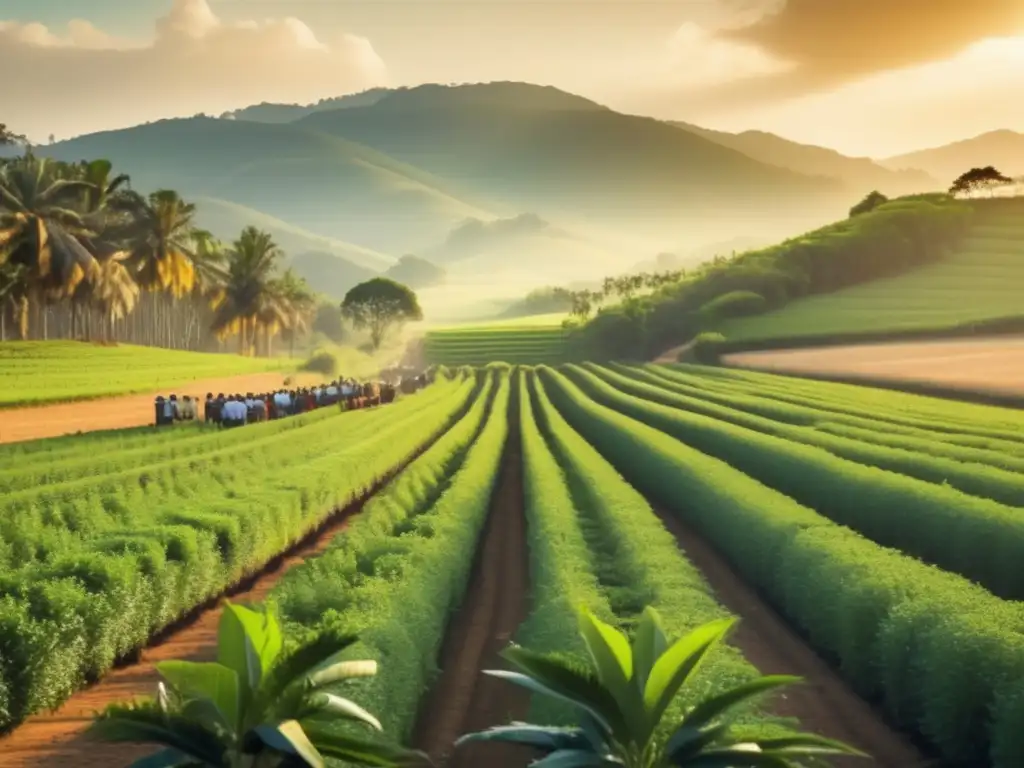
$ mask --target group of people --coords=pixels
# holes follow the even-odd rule
[[[404,376],[396,383],[394,379],[377,382],[362,382],[349,378],[337,379],[327,384],[315,387],[285,389],[264,393],[206,395],[204,415],[206,423],[216,423],[229,428],[305,413],[319,408],[337,405],[343,410],[348,410],[392,403],[400,390],[404,394],[410,394],[426,385],[427,377],[421,374],[414,376]],[[198,399],[186,395],[181,401],[173,393],[167,400],[162,395],[156,398],[156,422],[158,426],[180,421],[198,420]]]

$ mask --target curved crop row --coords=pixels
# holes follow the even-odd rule
[[[998,596],[1014,599],[1024,598],[1024,571],[1018,566],[1024,559],[1024,512],[948,488],[839,458],[820,448],[798,444],[698,414],[647,401],[622,392],[595,375],[578,367],[569,367],[569,375],[595,400],[667,433],[698,450],[722,460],[776,490],[883,545],[891,546],[979,582]]]
[[[416,409],[414,401],[378,410],[360,421],[368,428],[346,433],[347,414],[317,422],[329,428],[295,427],[301,442],[262,448],[254,455],[232,454],[222,465],[190,468],[185,463],[153,473],[128,477],[125,486],[102,486],[83,501],[73,494],[26,506],[3,517],[3,554],[25,564],[0,576],[0,727],[8,728],[33,712],[56,705],[85,682],[103,675],[117,658],[143,645],[155,632],[273,558],[374,485],[445,428],[463,410],[475,387],[472,381],[438,383],[442,397],[426,408]]]
[[[581,602],[601,617],[627,631],[646,605],[658,609],[669,635],[678,638],[704,623],[730,615],[715,600],[698,570],[687,560],[646,501],[616,471],[553,407],[542,382],[530,373],[531,397],[525,391],[521,405],[527,510],[531,525],[530,542],[535,562],[535,610],[520,634],[523,645],[541,650],[581,649],[576,638],[576,610]],[[722,690],[748,681],[759,674],[734,647],[723,646],[710,656],[689,693]],[[772,718],[751,707],[739,723],[748,732],[772,727]],[[679,714],[690,704],[683,695],[675,704]]]
[[[803,630],[822,653],[836,662],[855,690],[880,703],[906,730],[918,732],[952,763],[975,764],[986,758],[995,768],[1015,768],[1024,752],[1024,735],[1019,727],[1024,711],[1024,604],[999,599],[969,581],[877,545],[758,482],[720,460],[707,456],[654,428],[599,403],[564,376],[549,369],[540,370],[552,400],[569,422],[642,492],[684,518],[721,551],[740,572]]]
[[[896,425],[878,416],[867,406],[857,415],[830,410],[828,400],[813,402],[806,397],[794,394],[770,393],[765,385],[736,386],[730,381],[706,375],[682,373],[661,365],[646,365],[641,368],[613,365],[617,371],[643,373],[645,379],[662,385],[669,384],[677,391],[780,422],[876,444],[905,449],[964,462],[976,462],[1016,472],[1024,471],[1024,445],[1008,441],[944,431],[940,427],[957,428],[950,422],[936,422],[931,429]]]
[[[693,394],[691,389],[660,380],[654,375],[631,369],[614,371],[587,364],[587,369],[622,391],[643,399],[706,416],[731,424],[798,443],[821,448],[837,456],[868,466],[875,467],[933,483],[946,484],[967,494],[989,499],[1012,506],[1024,506],[1024,475],[976,462],[966,462],[927,454],[927,441],[916,450],[884,446],[779,422],[766,417],[745,412],[741,398],[733,405],[727,395],[717,399],[712,395]]]
[[[486,520],[507,434],[510,385],[508,373],[493,372],[484,393],[476,399],[468,414],[367,504],[343,536],[339,536],[325,553],[288,572],[271,593],[292,630],[315,632],[332,629],[359,634],[360,642],[351,651],[355,657],[381,659],[380,672],[360,691],[360,701],[379,714],[386,731],[402,738],[411,734],[420,696],[430,684],[449,617],[459,606],[467,584],[477,542]]]

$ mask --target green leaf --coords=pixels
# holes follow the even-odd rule
[[[406,749],[399,746],[365,739],[316,727],[311,725],[306,730],[308,736],[318,749],[322,755],[352,763],[379,768],[398,768],[406,766],[413,766],[430,763],[426,753]]]
[[[706,751],[698,757],[686,758],[679,762],[672,762],[669,764],[688,768],[792,768],[792,764],[784,758],[749,749],[750,745],[733,745],[735,746]]]
[[[215,662],[166,661],[155,664],[158,674],[186,700],[200,698],[211,701],[231,730],[236,731],[239,727],[240,708],[238,678],[234,670]]]
[[[572,750],[560,750],[530,764],[530,768],[603,768],[607,766],[623,766],[622,762],[616,758],[599,754],[592,751]]]
[[[516,723],[510,725],[494,727],[475,733],[464,735],[455,742],[456,748],[466,743],[483,742],[506,742],[520,744],[547,751],[551,751],[571,749],[584,750],[593,748],[585,734],[580,730]]]
[[[139,704],[123,705],[113,705],[95,719],[86,732],[87,738],[108,743],[152,743],[174,748],[195,758],[197,762],[207,766],[230,766],[225,756],[229,745],[199,724],[185,717],[172,713],[162,713],[151,701]]]
[[[241,711],[246,712],[258,686],[262,673],[262,669],[253,669],[253,661],[259,657],[254,652],[254,647],[248,636],[250,631],[261,632],[260,622],[251,609],[225,601],[221,615],[218,631],[218,649],[217,662],[234,671],[237,676]]]
[[[337,661],[312,671],[308,678],[308,687],[313,689],[349,679],[376,676],[378,669],[377,662],[372,660],[350,660],[348,661]]]
[[[300,724],[294,720],[288,720],[275,725],[267,724],[259,725],[246,734],[243,749],[248,754],[257,754],[262,746],[279,753],[297,758],[311,768],[324,768],[325,764],[321,754],[311,742]]]
[[[655,724],[660,720],[672,700],[689,677],[697,670],[711,648],[722,640],[735,623],[735,619],[729,618],[710,622],[697,628],[676,642],[658,659],[653,668],[644,693],[644,705]]]
[[[167,748],[146,757],[139,759],[130,764],[129,768],[178,768],[181,766],[192,766],[196,765],[195,758],[175,748]]]
[[[644,611],[638,625],[633,644],[633,679],[642,697],[648,678],[656,662],[666,650],[668,646],[659,615],[653,607],[647,607]]]
[[[789,756],[807,755],[847,755],[863,757],[869,757],[867,754],[842,742],[813,734],[797,733],[785,736],[760,739],[756,742],[763,752]]]
[[[671,762],[680,761],[685,762],[684,758],[694,757],[707,747],[724,737],[729,732],[729,726],[725,724],[715,726],[705,727],[689,727],[683,726],[676,730],[665,746],[664,752]]]
[[[339,716],[344,719],[362,722],[379,731],[383,730],[381,725],[377,718],[363,708],[350,700],[331,693],[319,692],[307,698],[308,706],[319,713],[327,713]]]
[[[773,689],[802,682],[802,678],[795,676],[779,675],[761,677],[704,700],[687,712],[682,721],[680,727],[699,728],[720,716],[728,710],[749,699]]]
[[[581,633],[597,669],[599,679],[605,685],[613,688],[628,681],[632,676],[632,654],[627,637],[614,628],[600,620],[585,608],[580,611],[579,621]]]

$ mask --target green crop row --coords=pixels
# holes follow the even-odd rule
[[[740,385],[729,380],[701,373],[683,373],[663,366],[647,364],[637,370],[674,385],[673,389],[721,404],[740,407],[745,411],[779,421],[878,444],[917,451],[962,461],[982,463],[1014,471],[1024,471],[1024,444],[1009,441],[950,432],[958,426],[948,422],[934,424],[932,428],[915,427],[898,425],[882,416],[875,416],[868,405],[861,410],[836,411],[829,400],[791,393],[781,387],[776,391],[769,390],[770,384]],[[616,369],[622,371],[627,369],[616,365]]]
[[[674,364],[667,366],[670,370],[690,372],[735,382],[742,382],[774,397],[801,398],[796,402],[810,402],[826,409],[857,416],[870,412],[875,419],[910,427],[988,438],[1024,447],[1024,421],[1017,412],[1005,408],[964,403],[944,399],[856,385],[811,380],[728,368],[702,367]]]
[[[816,447],[795,443],[684,410],[654,403],[625,393],[590,372],[571,365],[567,373],[593,399],[667,433],[706,454],[723,460],[743,472],[880,544],[896,548],[984,585],[999,597],[1024,599],[1024,537],[1024,514],[1019,510],[965,494],[950,487],[937,485],[843,459]]]
[[[1012,506],[1024,506],[1024,476],[1008,470],[976,462],[966,462],[927,453],[931,441],[916,440],[915,450],[879,445],[849,437],[820,432],[747,412],[744,407],[746,403],[743,397],[709,393],[666,381],[642,370],[617,367],[615,371],[588,364],[587,369],[624,392],[653,402],[716,419],[761,433],[820,448],[842,458],[933,483],[946,484],[967,494],[989,499]]]
[[[288,572],[271,593],[293,634],[316,633],[328,629],[359,634],[360,643],[351,650],[356,657],[381,660],[380,672],[359,691],[360,702],[379,715],[387,733],[406,739],[412,731],[420,698],[431,683],[449,617],[457,610],[466,589],[476,546],[487,517],[508,430],[510,383],[508,373],[492,372],[484,393],[475,400],[468,414],[367,504],[363,511],[325,553]]]
[[[678,637],[705,623],[730,615],[715,600],[699,572],[692,566],[644,499],[566,421],[552,405],[542,382],[530,373],[532,396],[524,392],[521,408],[527,511],[530,522],[530,546],[534,561],[534,613],[519,635],[523,645],[545,651],[580,650],[578,641],[570,642],[576,627],[576,610],[581,602],[599,616],[629,632],[645,606],[655,607],[663,618],[669,636]],[[724,645],[709,659],[691,688],[673,705],[680,710],[695,703],[685,695],[704,695],[746,682],[759,674],[734,647]],[[749,707],[737,725],[751,733],[778,726],[760,710]]]
[[[476,386],[469,381],[434,384],[441,396],[428,407],[416,408],[416,396],[358,419],[363,428],[348,432],[349,415],[336,415],[311,426],[293,428],[300,441],[262,447],[255,453],[234,453],[218,466],[188,468],[187,464],[127,477],[125,486],[103,485],[83,503],[75,493],[5,510],[3,547],[24,566],[0,573],[0,728],[9,728],[31,713],[58,704],[86,681],[99,678],[118,658],[142,646],[157,631],[263,565],[369,489],[439,433],[465,408]]]
[[[967,580],[877,545],[760,483],[720,460],[707,456],[656,429],[597,402],[563,375],[544,368],[539,372],[556,407],[639,491],[681,516],[730,560],[735,568],[804,631],[821,653],[838,665],[853,687],[868,699],[880,703],[901,726],[924,737],[951,764],[1017,768],[1024,749],[1024,604],[999,599]]]

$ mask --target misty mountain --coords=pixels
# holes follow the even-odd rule
[[[968,139],[941,146],[892,157],[878,161],[882,165],[890,169],[909,168],[920,168],[940,180],[940,187],[945,189],[961,174],[974,167],[994,166],[1004,174],[1014,177],[1024,175],[1024,134],[1009,130],[996,130]]]
[[[377,271],[353,263],[330,252],[318,251],[306,251],[291,257],[290,264],[298,275],[304,278],[315,291],[337,301],[341,301],[349,290],[356,285],[378,275]]]
[[[365,106],[375,103],[393,90],[386,88],[374,88],[363,92],[325,99],[306,105],[265,102],[221,114],[219,119],[240,120],[273,123],[285,123],[292,122],[314,112],[359,106]]]
[[[446,270],[427,260],[410,254],[403,256],[385,272],[384,276],[415,289],[423,288],[438,285],[444,282],[446,277]]]
[[[912,168],[904,169],[884,166],[869,158],[846,156],[833,149],[798,143],[768,132],[752,130],[736,133],[714,130],[678,121],[669,121],[672,125],[738,151],[758,161],[807,175],[832,177],[841,181],[850,191],[852,196],[857,197],[876,189],[891,197],[938,189],[944,186],[926,172]]]

